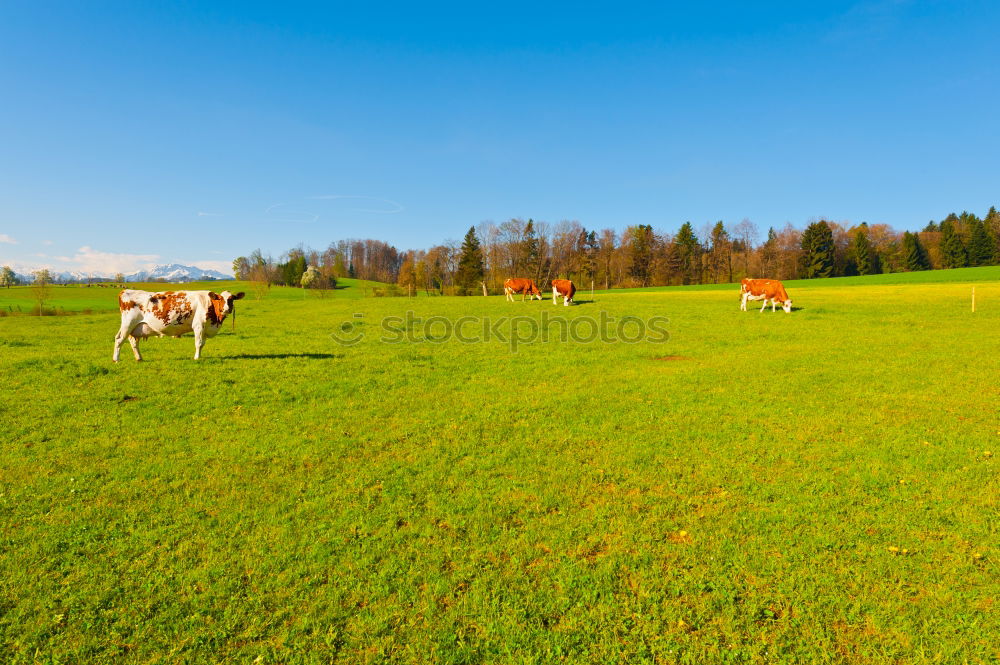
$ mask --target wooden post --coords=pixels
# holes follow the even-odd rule
[[[592,278],[591,285],[591,295],[592,301],[594,298],[594,281]]]
[[[975,313],[975,288],[973,285],[972,290],[972,313]]]
[[[481,281],[482,290],[483,292],[483,296],[488,296],[487,289],[487,288],[484,281]]]

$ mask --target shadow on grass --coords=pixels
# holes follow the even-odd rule
[[[344,354],[316,353],[277,353],[275,354],[238,354],[230,357],[234,359],[286,359],[295,358],[318,359],[331,359],[342,358]]]

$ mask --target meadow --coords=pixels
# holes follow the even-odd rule
[[[478,297],[367,298],[350,282],[326,299],[285,288],[239,302],[235,332],[228,321],[195,362],[191,337],[143,342],[144,363],[110,361],[118,315],[115,289],[56,287],[61,307],[94,313],[49,317],[7,316],[0,321],[0,663],[996,663],[1000,658],[999,446],[1000,268],[787,283],[796,312],[739,312],[735,286],[580,293],[575,307]],[[604,317],[668,318],[669,340],[561,340],[564,326]],[[445,323],[466,316],[474,342],[442,337]],[[553,334],[511,346],[511,328],[547,327]],[[13,288],[0,291],[0,309],[30,296]],[[977,312],[970,313],[971,285],[976,285]]]

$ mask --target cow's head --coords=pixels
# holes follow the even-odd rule
[[[541,291],[536,284],[532,281],[528,289],[530,296],[536,296],[540,301],[542,298]]]
[[[234,294],[227,291],[223,291],[220,296],[224,302],[222,313],[223,316],[234,311],[234,301],[245,297],[245,293],[241,292]]]
[[[227,291],[218,294],[209,291],[209,307],[206,313],[206,320],[213,325],[220,326],[228,314],[234,313],[234,301],[243,298],[245,294],[241,292],[235,295]]]
[[[792,309],[792,301],[793,300],[789,299],[784,301],[782,305],[782,309],[787,313],[790,313]]]

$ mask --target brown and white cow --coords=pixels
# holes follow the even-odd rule
[[[557,304],[557,297],[562,296],[564,300],[564,306],[568,306],[572,301],[576,291],[575,286],[572,281],[564,279],[552,279],[553,299],[553,304]]]
[[[206,337],[213,337],[218,333],[227,315],[234,311],[234,301],[244,297],[244,292],[233,294],[227,291],[217,294],[211,291],[180,291],[150,292],[139,290],[122,290],[119,295],[121,318],[120,328],[115,338],[113,360],[118,363],[121,346],[127,337],[130,342],[136,361],[142,361],[137,342],[152,335],[178,337],[192,331],[195,338],[195,352],[194,359],[198,360]]]
[[[775,307],[777,303],[781,304],[782,308],[786,313],[790,313],[792,308],[792,301],[789,297],[781,281],[768,279],[752,279],[744,278],[741,282],[740,298],[741,302],[740,307],[741,311],[746,311],[748,300],[763,300],[761,312],[765,309],[769,300],[772,306],[772,312],[776,311]]]
[[[514,301],[513,294],[522,294],[522,303],[526,297],[535,298],[542,300],[541,292],[534,280],[525,278],[508,278],[503,285],[506,299],[512,302]]]

